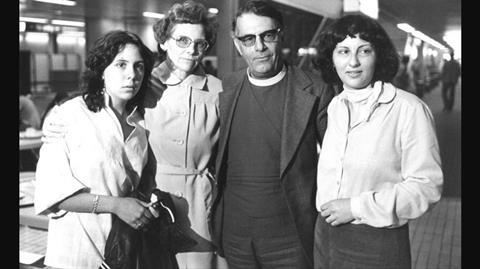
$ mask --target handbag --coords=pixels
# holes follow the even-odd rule
[[[152,206],[158,211],[159,217],[152,219],[146,227],[142,230],[136,230],[115,215],[113,215],[112,222],[112,227],[106,242],[105,249],[104,261],[100,268],[121,269],[164,269],[179,268],[174,254],[190,248],[197,244],[195,240],[186,235],[178,226],[175,221],[175,207],[169,193],[162,191],[158,189],[154,189],[151,196],[155,195],[156,199]],[[149,202],[145,195],[138,191],[134,191],[128,196],[136,198],[145,202]]]

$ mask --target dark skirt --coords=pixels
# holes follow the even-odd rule
[[[377,228],[361,224],[345,224],[334,227],[327,223],[324,218],[319,214],[317,218],[315,229],[314,258],[314,267],[317,269],[411,269],[411,259],[408,224],[395,228],[390,229],[384,228]]]

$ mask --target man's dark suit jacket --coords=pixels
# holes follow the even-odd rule
[[[315,206],[317,161],[318,157],[316,143],[322,141],[327,125],[327,107],[334,94],[333,90],[323,81],[319,73],[305,71],[293,66],[288,66],[286,78],[288,87],[286,92],[281,141],[280,174],[281,183],[289,209],[290,214],[296,225],[297,232],[306,255],[313,266],[313,251],[314,227],[317,214]],[[217,247],[220,255],[224,257],[222,242],[223,218],[223,192],[226,182],[226,159],[228,148],[228,141],[233,115],[243,83],[247,81],[246,68],[234,73],[223,82],[223,91],[219,95],[220,117],[220,135],[218,145],[218,153],[216,161],[216,171],[217,187],[214,191],[212,211],[209,219],[213,240]]]

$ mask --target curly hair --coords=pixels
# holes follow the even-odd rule
[[[126,108],[129,113],[136,105],[141,113],[144,111],[142,105],[146,90],[149,86],[150,81],[150,77],[154,62],[153,55],[150,49],[144,45],[142,41],[137,35],[127,31],[116,30],[107,33],[96,40],[90,50],[85,62],[86,68],[83,74],[82,79],[81,88],[83,92],[82,95],[89,109],[94,112],[98,112],[105,107],[105,103],[103,94],[104,90],[104,82],[102,78],[104,71],[112,62],[118,53],[122,51],[127,44],[135,45],[139,50],[144,62],[145,72],[142,83],[138,92],[132,99],[127,102]]]
[[[232,21],[232,31],[235,32],[237,20],[242,14],[248,13],[252,13],[259,16],[263,16],[271,18],[276,22],[277,26],[281,29],[285,28],[284,27],[282,14],[272,5],[269,2],[261,0],[250,0],[243,5],[237,12],[235,17]]]
[[[217,20],[215,16],[209,16],[208,11],[203,4],[190,0],[188,0],[181,4],[175,3],[169,10],[167,16],[157,21],[153,26],[154,36],[157,43],[157,48],[160,61],[164,60],[166,56],[166,52],[159,46],[162,44],[170,37],[175,25],[184,23],[193,24],[201,24],[204,28],[206,40],[209,45],[209,50],[215,44],[218,26]]]
[[[399,66],[399,56],[390,38],[382,26],[375,20],[363,15],[353,14],[355,15],[347,15],[335,21],[326,29],[320,34],[319,41],[317,48],[317,56],[313,61],[314,66],[321,71],[323,79],[328,83],[343,85],[334,67],[332,58],[334,49],[338,43],[343,41],[348,36],[353,38],[358,34],[360,38],[371,43],[374,49],[376,54],[375,71],[371,82],[372,84],[376,81],[390,82],[396,74]]]

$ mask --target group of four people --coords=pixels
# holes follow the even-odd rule
[[[385,31],[375,20],[359,15],[348,15],[337,20],[321,34],[316,65],[320,71],[306,71],[281,60],[284,26],[281,13],[268,1],[252,0],[241,7],[233,20],[232,37],[236,49],[249,66],[222,80],[206,73],[200,63],[206,52],[215,42],[217,24],[202,4],[190,0],[173,5],[166,16],[153,26],[161,63],[154,68],[151,52],[134,33],[113,31],[99,38],[88,55],[82,95],[65,102],[46,119],[43,129],[45,136],[36,173],[35,209],[37,213],[50,215],[47,251],[45,263],[53,268],[97,268],[102,264],[113,213],[134,229],[142,230],[158,213],[149,204],[127,196],[141,184],[148,196],[154,187],[169,192],[175,204],[177,225],[198,244],[176,256],[180,268],[410,268],[408,220],[419,217],[440,199],[443,178],[432,114],[427,106],[415,96],[394,87],[389,83],[397,72],[398,58],[393,45]]]

